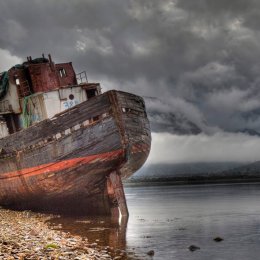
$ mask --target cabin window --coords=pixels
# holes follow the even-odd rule
[[[70,94],[69,97],[70,100],[73,100],[74,99],[74,95],[72,94]]]
[[[15,78],[15,83],[16,85],[20,85],[20,80],[17,78]]]
[[[131,109],[129,108],[122,107],[122,111],[123,113],[127,113],[131,112]]]
[[[97,95],[97,93],[96,89],[88,89],[90,90],[86,90],[87,98],[88,99],[89,99]]]
[[[67,76],[66,70],[64,68],[60,68],[62,69],[59,69],[59,73],[61,78],[62,78]]]

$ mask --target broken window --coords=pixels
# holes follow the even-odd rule
[[[90,90],[86,90],[87,98],[88,99],[89,99],[97,95],[97,93],[96,89],[88,89]]]
[[[16,85],[19,86],[20,85],[20,81],[17,75],[14,75],[14,80]]]
[[[9,133],[11,134],[15,132],[20,130],[20,126],[19,117],[17,114],[6,114],[1,116],[5,117],[4,118],[5,122],[6,122]]]
[[[17,77],[15,80],[16,85],[20,85],[20,81]]]
[[[62,69],[59,69],[59,73],[61,78],[68,76],[67,75],[67,74],[64,68],[60,68]]]

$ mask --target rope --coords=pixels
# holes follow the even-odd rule
[[[23,102],[22,118],[23,124],[23,128],[28,128],[32,123],[32,119],[31,102],[32,104],[31,96],[33,95],[28,96],[24,97]]]

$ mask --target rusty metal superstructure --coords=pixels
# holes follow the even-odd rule
[[[127,207],[121,179],[129,177],[143,165],[147,158],[150,150],[151,140],[150,128],[145,109],[145,105],[142,98],[133,94],[114,90],[108,91],[102,94],[100,83],[89,83],[85,72],[75,74],[72,63],[55,64],[49,55],[48,60],[44,57],[36,59],[29,57],[23,64],[12,67],[8,72],[0,74],[0,97],[0,205],[18,209],[30,209],[39,211],[66,212],[81,214],[101,214],[118,216],[120,211],[122,215],[128,215]],[[8,75],[8,86],[4,85],[4,80]]]

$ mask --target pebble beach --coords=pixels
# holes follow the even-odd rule
[[[112,257],[109,247],[100,249],[96,243],[89,243],[87,238],[83,238],[79,236],[71,235],[70,233],[52,229],[46,222],[54,216],[52,215],[42,214],[29,211],[14,211],[0,208],[0,215],[1,226],[0,231],[0,259],[8,259],[6,260],[17,259],[21,260],[38,259],[73,259],[77,260],[84,259],[124,259],[123,255]]]

